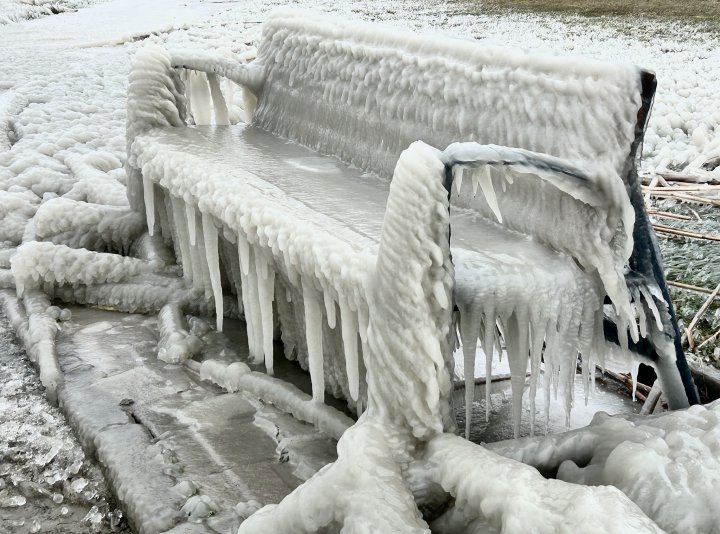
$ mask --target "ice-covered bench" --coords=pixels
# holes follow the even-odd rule
[[[478,336],[488,354],[504,340],[513,374],[513,395],[520,398],[529,359],[533,400],[543,355],[547,395],[553,385],[563,384],[570,396],[579,353],[587,381],[604,354],[627,346],[656,367],[671,406],[680,407],[698,401],[684,360],[654,238],[643,207],[635,167],[655,86],[654,76],[631,66],[531,54],[437,36],[421,35],[280,10],[265,22],[257,59],[248,64],[200,53],[146,47],[134,58],[128,93],[128,192],[133,209],[146,214],[149,232],[159,232],[173,246],[187,281],[216,302],[218,328],[222,327],[223,301],[236,294],[246,319],[251,353],[273,373],[273,336],[278,325],[287,356],[310,370],[314,400],[321,403],[326,391],[347,398],[350,406],[367,406],[379,418],[409,427],[417,438],[428,438],[453,425],[450,405],[452,360],[457,325],[466,351],[466,377],[470,382]],[[240,102],[247,122],[238,121]]]

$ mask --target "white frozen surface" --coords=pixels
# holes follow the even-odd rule
[[[720,511],[716,486],[720,471],[718,452],[720,448],[720,402],[706,406],[694,406],[688,409],[650,417],[611,417],[599,412],[589,427],[565,434],[493,444],[489,447],[498,453],[536,467],[543,472],[555,474],[558,479],[577,484],[600,486],[612,485],[621,490],[666,531],[674,533],[719,533]]]
[[[122,189],[128,178],[117,163],[124,159],[125,89],[130,54],[138,47],[135,40],[212,49],[228,56],[246,51],[243,43],[257,38],[257,26],[251,22],[265,19],[267,4],[202,4],[191,2],[181,7],[167,1],[148,3],[131,0],[119,0],[79,11],[0,28],[0,45],[5,69],[0,80],[0,147],[0,186],[3,196],[0,206],[0,241],[13,248],[26,238],[50,236],[63,226],[53,227],[55,216],[48,217],[42,224],[26,226],[45,196],[46,215],[62,204],[50,204],[53,195],[68,196],[65,200],[124,206]],[[685,27],[649,29],[641,41],[626,34],[623,23],[558,21],[551,18],[520,15],[510,17],[455,15],[448,4],[402,2],[394,4],[392,14],[382,2],[339,3],[330,9],[347,18],[390,18],[395,25],[463,35],[480,35],[486,40],[544,49],[561,49],[601,58],[630,60],[658,71],[660,87],[646,145],[648,165],[683,164],[702,151],[711,155],[717,142],[717,126],[720,121],[715,104],[719,77],[717,36],[700,33],[692,43],[684,39]],[[367,304],[355,294],[344,304],[358,320],[343,323],[343,294],[332,293],[330,299],[339,301],[344,336],[367,342]],[[117,293],[104,301],[119,306],[133,299],[147,303],[167,302],[177,288],[161,288],[140,297],[137,286],[116,284],[107,291]],[[254,357],[267,358],[268,313],[256,315]],[[165,33],[201,15],[231,8],[229,13],[193,27]],[[207,270],[206,256],[186,243],[187,254],[196,262],[193,274]],[[108,273],[90,273],[78,266],[68,280],[102,280]],[[89,295],[86,301],[97,303],[102,289],[69,289],[64,290],[78,300],[82,291]],[[33,269],[27,274],[17,273],[23,282],[41,274],[31,255],[24,253],[18,261],[28,260]],[[463,186],[487,190],[487,180],[466,175]],[[112,236],[100,231],[99,245],[121,247]],[[287,293],[292,302],[277,297],[276,301],[288,306],[301,304],[297,294]],[[201,289],[210,294],[209,274],[197,277]],[[347,372],[350,396],[357,390],[355,373]],[[489,194],[488,212],[502,211],[502,206],[496,206]],[[429,288],[443,303],[442,285]],[[198,247],[204,247],[203,231],[198,224]],[[256,281],[259,273],[246,270],[243,275]],[[319,306],[330,316],[324,295]],[[388,273],[397,272],[397,265],[388,265]],[[228,120],[236,108],[229,102]],[[345,374],[344,359],[337,374]],[[246,304],[248,296],[243,293],[239,300]],[[224,121],[221,104],[219,117],[214,120]],[[499,181],[493,188],[499,196]],[[351,349],[346,362],[354,359]],[[361,357],[359,374],[364,373]]]

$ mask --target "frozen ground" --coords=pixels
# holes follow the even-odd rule
[[[79,8],[101,2],[106,0],[0,0],[0,25],[12,23],[75,10]]]
[[[16,342],[10,326],[4,318],[0,316],[0,531],[9,533],[42,532],[62,534],[83,533],[129,532],[120,511],[116,506],[98,466],[87,457],[58,409],[49,405],[42,387],[33,368]]]
[[[285,2],[224,3],[192,1],[179,3],[162,0],[150,3],[137,0],[115,0],[78,11],[0,26],[0,55],[3,69],[0,75],[0,269],[7,271],[9,254],[21,241],[41,202],[57,195],[99,203],[110,202],[108,191],[122,191],[124,179],[121,164],[125,156],[125,90],[130,56],[142,45],[150,42],[215,50],[230,56],[243,53],[258,39],[259,23],[270,8]],[[614,19],[581,19],[526,15],[485,15],[463,4],[440,2],[341,2],[330,7],[324,3],[302,1],[298,4],[355,18],[386,21],[394,25],[441,32],[527,48],[553,50],[614,60],[631,61],[657,71],[660,86],[647,138],[644,166],[681,168],[700,157],[713,158],[720,146],[720,115],[717,95],[720,88],[720,37],[695,26]],[[113,320],[108,328],[90,325],[106,321],[102,313],[85,312],[85,338],[100,352],[108,329],[140,328],[141,319]],[[33,518],[56,518],[62,507],[44,508],[44,498],[33,495],[22,508],[34,507]],[[102,504],[99,489],[98,496],[71,509],[73,531],[79,531],[85,505]],[[83,464],[90,486],[102,487],[101,478],[90,464]],[[13,360],[13,376],[30,377],[31,372],[22,360]],[[28,517],[17,508],[2,508],[0,513],[14,521]],[[56,414],[36,401],[26,406],[32,413]],[[228,504],[224,527],[237,520]],[[4,481],[8,499],[21,496]],[[26,471],[15,464],[12,470],[16,478]],[[14,395],[4,391],[1,402],[12,401]],[[68,454],[80,454],[76,444],[68,446]],[[69,435],[64,426],[57,435]],[[93,187],[102,181],[106,188]],[[11,347],[6,354],[17,355]],[[48,451],[37,449],[40,457]]]

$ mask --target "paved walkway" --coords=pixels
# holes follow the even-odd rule
[[[72,306],[73,317],[58,334],[58,350],[66,381],[61,404],[84,447],[96,454],[137,532],[234,532],[245,513],[254,507],[237,503],[276,503],[321,466],[335,459],[335,444],[314,429],[241,393],[225,393],[195,376],[186,367],[166,364],[156,359],[157,330],[155,317],[105,311]],[[217,346],[208,345],[207,358],[230,352],[219,339]],[[226,329],[242,333],[245,325],[231,321]],[[241,359],[248,356],[246,345],[232,347]]]

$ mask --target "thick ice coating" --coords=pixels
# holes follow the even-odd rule
[[[720,513],[717,504],[716,482],[720,474],[718,455],[720,451],[720,437],[717,430],[720,425],[720,403],[716,402],[705,407],[698,406],[653,417],[610,417],[603,413],[596,415],[590,426],[564,434],[496,443],[489,446],[494,452],[533,466],[545,473],[555,473],[558,479],[580,485],[602,486],[611,485],[621,490],[665,530],[676,533],[714,533],[719,531]],[[679,506],[667,505],[675,500],[677,495],[693,495]]]
[[[234,68],[226,59],[147,48],[136,56],[129,89],[128,175],[131,204],[179,252],[185,278],[218,303],[224,293],[235,293],[245,315],[250,353],[272,373],[272,337],[277,317],[287,356],[300,362],[311,376],[313,411],[322,407],[326,392],[345,397],[362,418],[350,433],[374,447],[366,458],[342,441],[340,459],[273,509],[265,509],[241,526],[243,532],[269,532],[300,524],[309,531],[328,528],[360,529],[351,506],[340,498],[306,511],[301,505],[354,482],[351,457],[368,462],[368,479],[380,479],[377,465],[387,466],[382,484],[398,499],[385,516],[412,532],[428,530],[416,507],[426,504],[403,469],[427,443],[438,442],[430,484],[440,485],[450,521],[489,521],[495,528],[517,530],[523,525],[494,489],[454,480],[470,468],[454,466],[448,451],[466,452],[479,471],[491,458],[475,446],[443,438],[443,432],[455,429],[450,403],[453,327],[459,323],[469,364],[478,338],[489,353],[504,341],[511,367],[516,430],[520,425],[520,400],[529,363],[533,401],[544,357],[545,395],[561,387],[571,408],[573,379],[580,354],[586,381],[605,348],[603,320],[612,321],[627,340],[664,332],[663,299],[646,286],[626,281],[626,265],[633,251],[634,212],[626,190],[640,100],[640,73],[635,67],[598,64],[482,47],[470,42],[431,38],[282,11],[266,22],[257,60],[251,66]],[[599,531],[604,527],[593,507],[621,507],[625,512],[613,530],[658,531],[654,524],[615,491],[584,492],[554,482],[541,490],[580,500]],[[258,101],[251,124],[223,126],[231,117],[219,76],[227,76]],[[203,376],[233,386],[256,375],[231,378],[220,364],[204,364]],[[449,498],[476,503],[487,490],[489,502],[481,514],[446,504]],[[548,514],[541,528],[551,532],[564,522],[540,499]],[[218,328],[224,310],[217,306]],[[182,219],[175,230],[167,222]],[[187,121],[196,127],[175,128]]]

